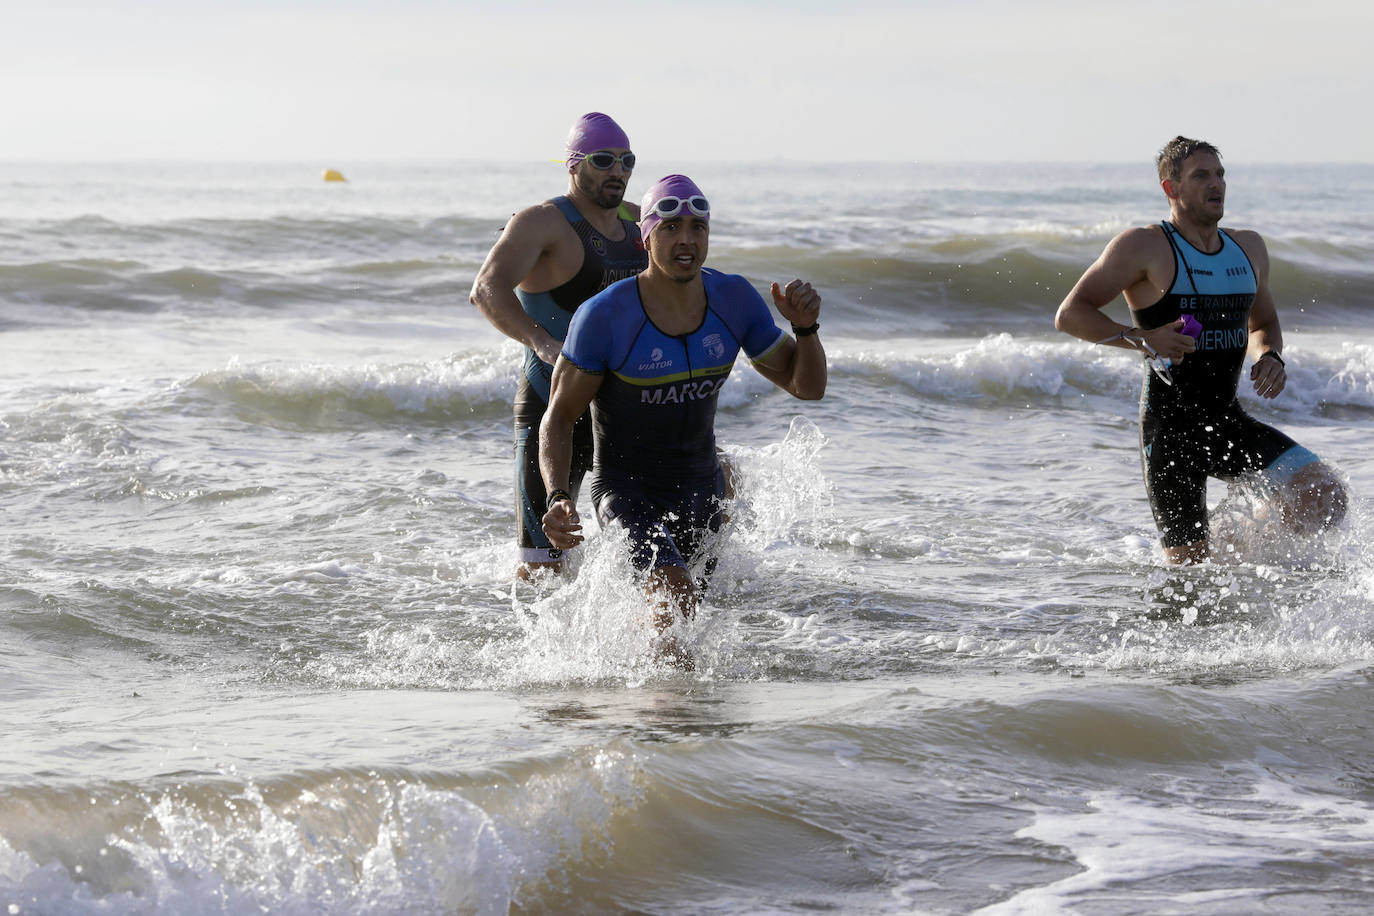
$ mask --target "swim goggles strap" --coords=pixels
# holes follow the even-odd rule
[[[1174,384],[1169,363],[1160,357],[1157,351],[1142,337],[1131,336],[1134,329],[1128,329],[1117,334],[1096,342],[1095,345],[1107,344],[1117,340],[1124,340],[1145,354],[1146,360],[1150,367],[1161,380],[1170,386]]]

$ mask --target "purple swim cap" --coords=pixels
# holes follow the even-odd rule
[[[1186,314],[1182,316],[1183,324],[1181,328],[1181,333],[1196,338],[1200,338],[1203,328],[1200,322],[1192,314]]]
[[[660,179],[651,186],[642,198],[639,227],[646,246],[652,229],[664,218],[654,212],[654,204],[666,197],[673,197],[684,199],[704,196],[695,183],[688,177],[678,174],[673,174]],[[703,216],[709,221],[709,213]]]
[[[566,143],[567,163],[570,171],[590,153],[605,149],[629,149],[630,145],[628,136],[612,118],[600,112],[591,112],[582,116],[571,128]]]

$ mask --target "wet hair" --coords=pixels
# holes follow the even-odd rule
[[[1180,135],[1169,141],[1160,151],[1156,160],[1160,181],[1168,180],[1177,181],[1181,179],[1183,164],[1188,157],[1197,152],[1208,152],[1220,158],[1220,151],[1213,145],[1205,141],[1188,138]]]

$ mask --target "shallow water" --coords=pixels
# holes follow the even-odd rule
[[[509,413],[519,354],[464,301],[471,278],[506,214],[557,189],[556,169],[514,166],[474,182],[459,166],[358,166],[348,187],[321,186],[310,166],[101,165],[72,175],[50,165],[0,165],[0,510],[0,727],[0,898],[16,913],[434,912],[1289,913],[1364,911],[1374,895],[1374,759],[1369,750],[1374,571],[1368,551],[1374,349],[1362,339],[1370,291],[1370,169],[1338,166],[1296,189],[1280,169],[1231,175],[1231,212],[1270,241],[1291,381],[1279,402],[1245,405],[1342,468],[1356,498],[1347,527],[1319,543],[1287,543],[1231,502],[1238,552],[1222,562],[1184,571],[1162,568],[1136,459],[1137,361],[1055,335],[1049,316],[1114,231],[1159,213],[1147,170],[858,166],[847,170],[709,166],[692,174],[719,202],[711,263],[766,281],[806,275],[823,288],[831,389],[820,404],[793,402],[741,365],[723,391],[718,433],[738,472],[739,496],[705,608],[684,636],[699,660],[690,675],[661,665],[627,563],[611,537],[597,531],[566,580],[514,586]]]

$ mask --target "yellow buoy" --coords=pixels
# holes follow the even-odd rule
[[[327,182],[345,182],[346,178],[338,171],[333,169],[326,169],[323,173],[323,179]]]

